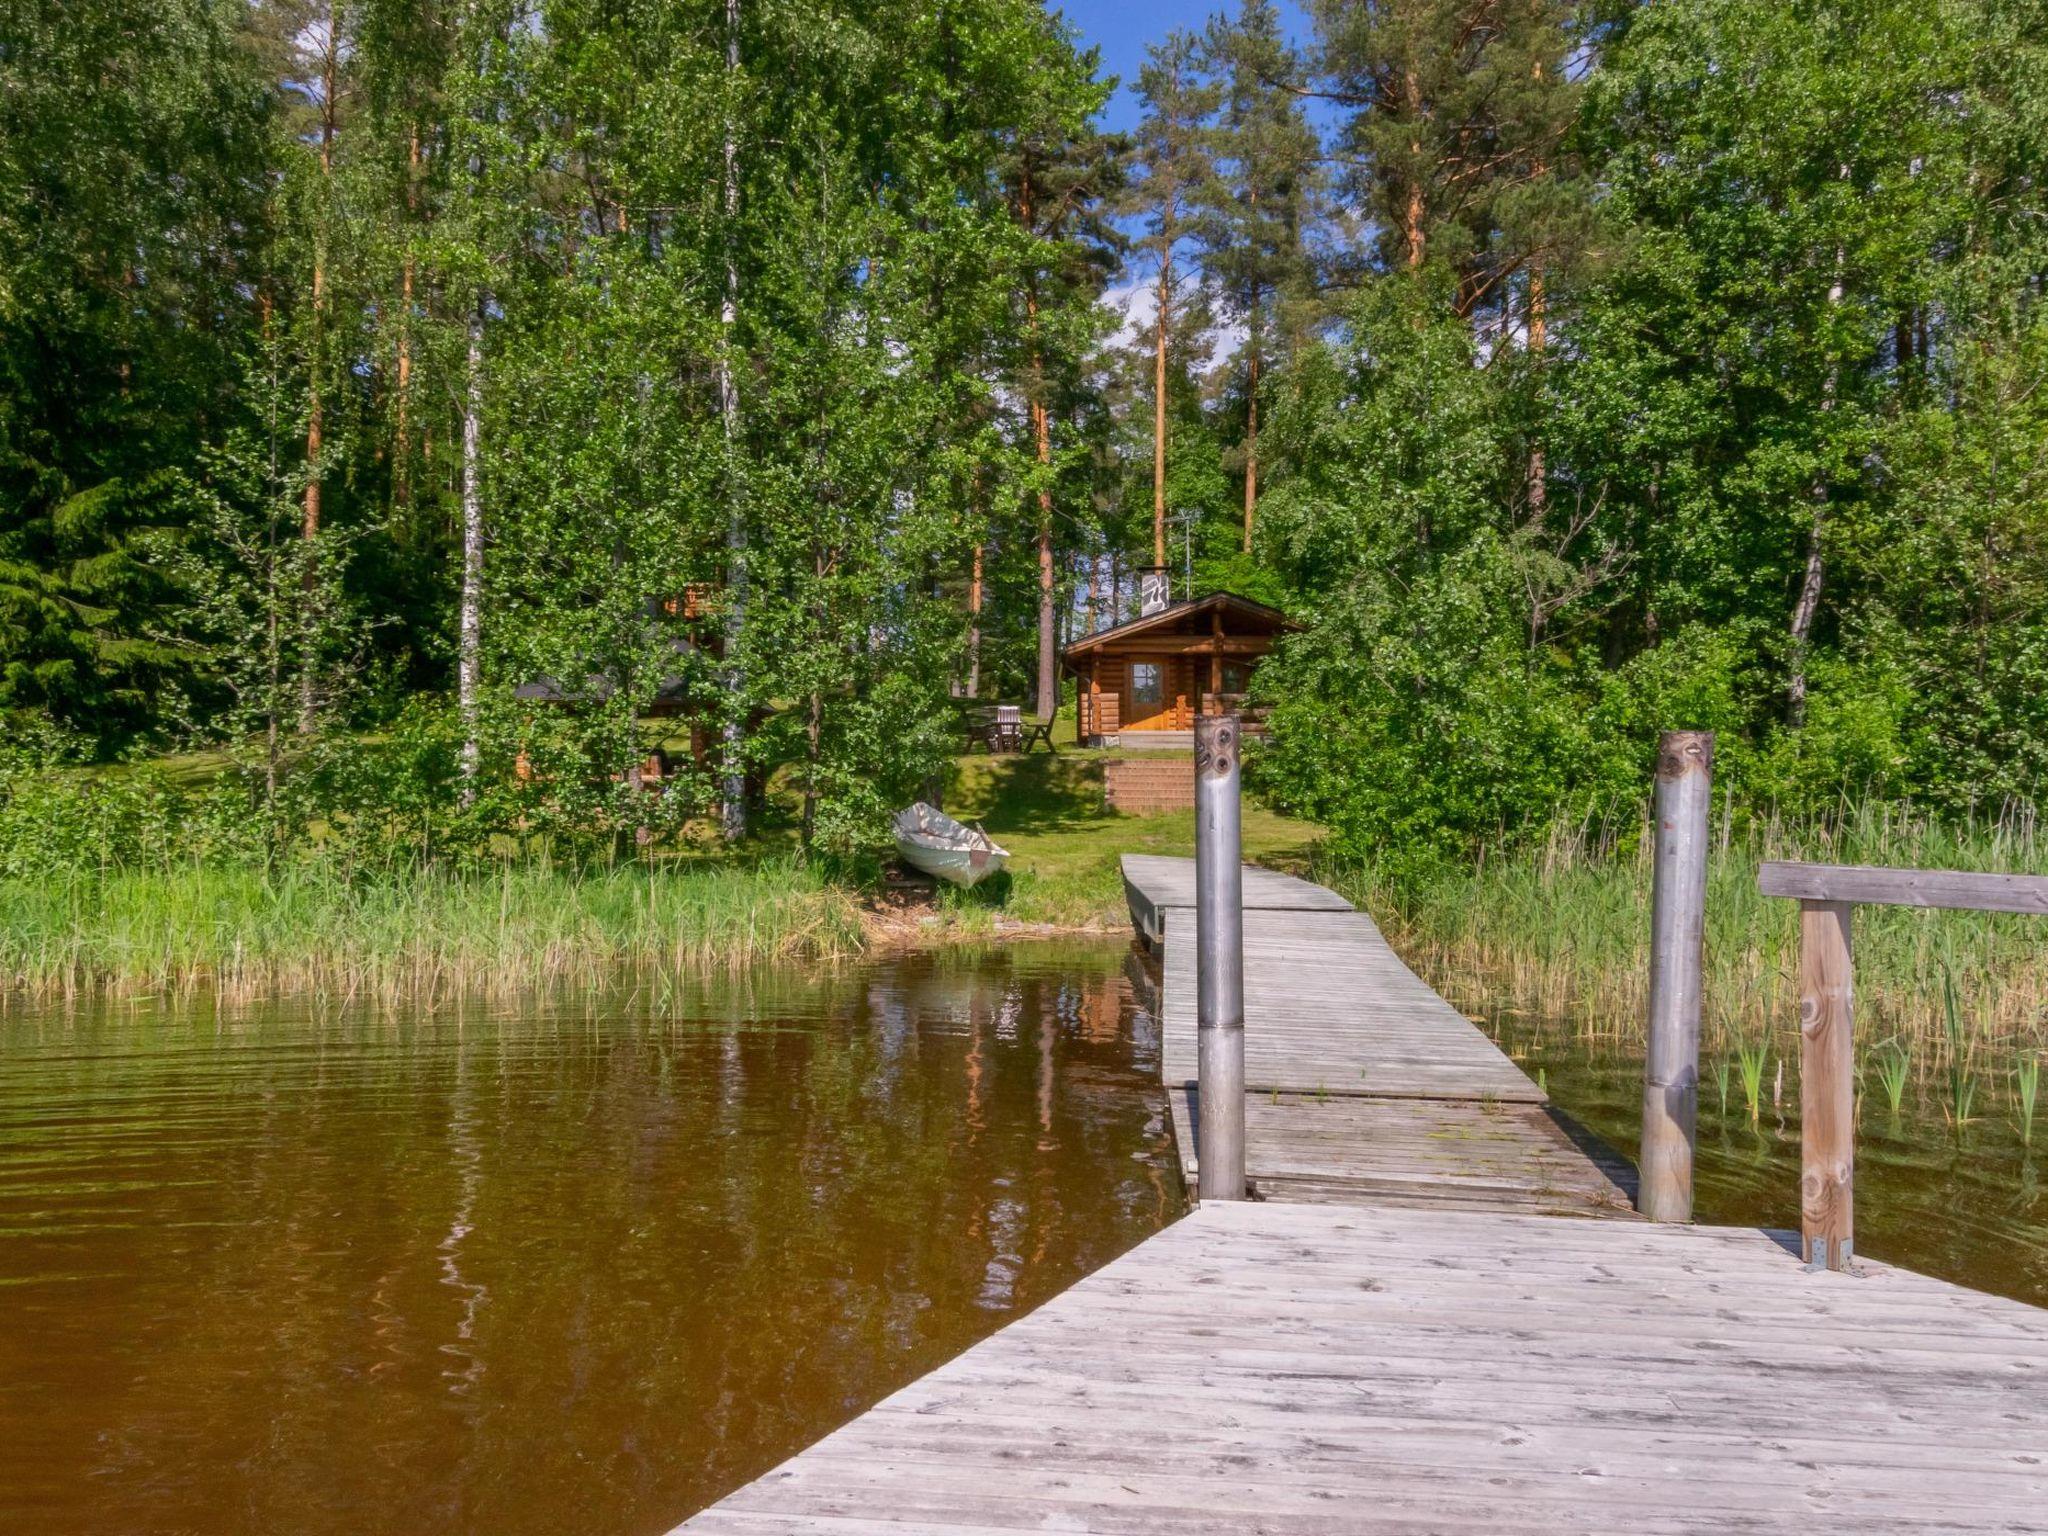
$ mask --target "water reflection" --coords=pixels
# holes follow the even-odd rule
[[[1987,1092],[1958,1131],[1926,1083],[1912,1085],[1894,1115],[1876,1082],[1864,1081],[1857,1096],[1855,1207],[1857,1251],[1935,1276],[2039,1305],[2048,1305],[2048,1206],[2038,1171],[2048,1156],[2038,1124],[2033,1149],[2024,1145],[2009,1107]],[[1703,1059],[1694,1213],[1701,1222],[1798,1229],[1800,1170],[1798,1044],[1795,1034],[1772,1045],[1756,1067],[1754,1117],[1737,1062]],[[1486,1020],[1493,1037],[1532,1075],[1540,1072],[1554,1100],[1610,1145],[1634,1158],[1639,1144],[1642,1061],[1640,1046],[1561,1022],[1499,1009]]]
[[[1132,1245],[1175,1215],[1178,1194],[1160,1109],[1156,1025],[1133,1000],[1117,945],[900,960],[821,979],[785,971],[724,984],[517,1013],[220,1015],[145,1009],[0,1018],[0,1527],[25,1531],[659,1531]]]

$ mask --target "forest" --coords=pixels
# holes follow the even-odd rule
[[[2048,7],[2035,0],[1314,1],[1306,33],[1254,0],[1156,40],[1138,80],[1135,130],[1100,126],[1114,83],[1056,10],[1009,0],[0,0],[0,871],[13,876],[163,853],[261,861],[307,845],[428,858],[750,839],[777,823],[823,856],[857,855],[958,750],[962,701],[1002,698],[1054,713],[1062,642],[1132,612],[1138,568],[1276,603],[1302,624],[1254,684],[1274,730],[1255,775],[1269,802],[1327,827],[1339,853],[1417,869],[1635,822],[1660,728],[1715,729],[1725,817],[1814,818],[1879,803],[2030,824],[2048,751]],[[632,782],[658,703],[692,745],[659,798]],[[151,765],[204,750],[232,764],[196,788]]]

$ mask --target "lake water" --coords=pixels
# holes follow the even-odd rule
[[[1159,1086],[1156,1023],[1133,998],[1122,944],[1066,944],[874,963],[818,978],[783,971],[686,993],[394,1017],[366,1010],[283,1008],[233,1015],[145,1006],[0,1019],[0,1529],[33,1533],[660,1532],[1130,1247],[1177,1215],[1180,1198]]]
[[[1858,1253],[2037,1305],[2048,1305],[2048,1116],[2035,1122],[2032,1149],[2023,1144],[2009,1084],[1989,1067],[1980,1067],[1969,1119],[1958,1129],[1941,1105],[1939,1083],[1910,1084],[1895,1117],[1874,1071],[1859,1089],[1855,1165],[1855,1234]],[[1695,1173],[1695,1220],[1798,1230],[1800,1215],[1798,1041],[1796,1033],[1775,1041],[1759,1075],[1758,1113],[1753,1121],[1737,1063],[1729,1063],[1726,1107],[1720,1098],[1720,1060],[1704,1056]],[[1642,1047],[1556,1021],[1498,1009],[1480,1017],[1491,1034],[1532,1076],[1540,1073],[1556,1104],[1610,1145],[1634,1158],[1639,1146]]]

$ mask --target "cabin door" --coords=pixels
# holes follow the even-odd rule
[[[1129,663],[1125,690],[1123,730],[1152,730],[1176,728],[1179,724],[1178,699],[1171,689],[1174,683],[1172,657],[1135,657]]]

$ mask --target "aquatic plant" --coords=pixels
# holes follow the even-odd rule
[[[1952,1124],[1959,1129],[1970,1121],[1977,1084],[1970,1068],[1972,1042],[1965,1028],[1952,972],[1944,962],[1942,966],[1942,993],[1947,1052],[1948,1095],[1944,1105]]]
[[[1544,1016],[1584,1020],[1579,1033],[1639,1042],[1647,1004],[1650,844],[1622,827],[1565,827],[1534,843],[1525,838],[1492,851],[1472,866],[1395,874],[1360,865],[1325,865],[1317,876],[1368,907],[1406,960],[1445,995],[1509,1003]],[[1813,858],[1894,866],[2048,873],[2048,836],[2029,815],[1947,821],[1916,807],[1875,803],[1848,807],[1829,819],[1794,824],[1756,813],[1713,851],[1708,877],[1704,982],[1707,1049],[1731,1049],[1735,1038],[1791,1029],[1796,1020],[1797,904],[1759,894],[1756,871],[1763,860]],[[1952,975],[1962,1016],[1986,1035],[2048,1050],[2048,950],[2039,916],[1870,906],[1857,910],[1855,979],[1858,1032],[1899,1037],[1931,1066],[1945,1037],[1942,966]]]
[[[1886,1043],[1870,1053],[1891,1115],[1896,1119],[1900,1113],[1904,1095],[1910,1079],[1911,1052],[1908,1046],[1895,1039]]]
[[[2030,1148],[2039,1090],[2042,1058],[2035,1054],[2023,1054],[2016,1062],[2014,1070],[2016,1103],[2019,1113],[2017,1125],[2023,1146]]]
[[[1769,1040],[1759,1035],[1757,1039],[1738,1041],[1736,1047],[1744,1096],[1752,1124],[1760,1123],[1764,1070],[1770,1051]]]
[[[1723,1055],[1715,1061],[1715,1077],[1718,1090],[1720,1115],[1725,1119],[1727,1113],[1729,1093],[1733,1064],[1729,1056]]]

